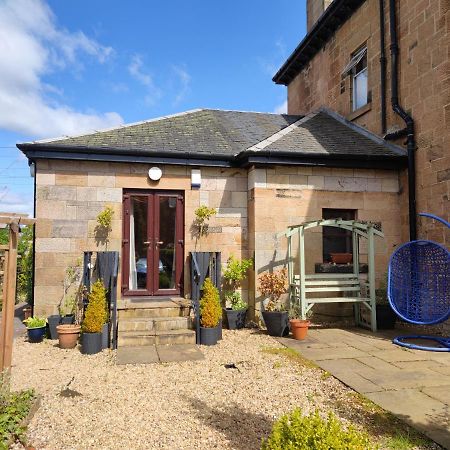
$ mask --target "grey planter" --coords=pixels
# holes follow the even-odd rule
[[[203,345],[216,345],[218,341],[219,337],[221,333],[221,327],[220,325],[212,328],[208,328],[200,327],[200,344]]]
[[[61,317],[58,313],[57,315],[51,315],[47,318],[49,331],[50,337],[50,339],[54,340],[58,339],[58,334],[56,328],[60,323],[61,319]]]
[[[103,325],[102,332],[102,349],[105,349],[109,347],[109,325],[110,324],[106,323]]]
[[[225,308],[227,309],[224,309],[225,315],[226,313],[228,329],[232,330],[244,328],[247,311],[248,309],[247,308],[239,310],[234,310],[229,308]]]
[[[99,353],[102,349],[102,333],[83,333],[81,340],[81,353],[86,354],[94,354]]]
[[[262,313],[265,324],[269,335],[279,337],[285,336],[289,334],[289,322],[288,313],[284,311],[281,312],[277,311],[263,311]]]

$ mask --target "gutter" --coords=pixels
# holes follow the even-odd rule
[[[409,232],[411,241],[416,240],[417,236],[416,192],[416,180],[415,157],[415,152],[416,148],[414,120],[402,107],[399,103],[398,94],[398,60],[399,52],[397,32],[396,0],[389,0],[390,14],[390,29],[391,43],[390,47],[391,57],[391,102],[393,111],[402,118],[406,125],[407,141],[408,169],[408,186],[409,220]]]
[[[386,116],[386,65],[385,42],[385,21],[384,4],[384,0],[379,0],[379,10],[380,32],[380,88],[381,94],[380,98],[381,108],[381,134],[384,135],[386,134],[387,123]]]

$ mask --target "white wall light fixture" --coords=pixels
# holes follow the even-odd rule
[[[148,177],[149,175],[150,180],[154,181],[158,181],[161,179],[162,175],[162,170],[158,167],[154,166],[156,167],[151,167],[148,172]]]
[[[191,172],[191,188],[193,189],[197,189],[201,187],[201,170],[199,169],[192,169]]]

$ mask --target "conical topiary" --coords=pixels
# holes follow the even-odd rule
[[[216,327],[219,323],[220,319],[222,315],[222,311],[220,303],[220,298],[218,289],[215,287],[210,278],[206,278],[203,287],[203,293],[202,297],[200,301],[200,322],[202,327],[207,328],[211,328]]]
[[[107,322],[106,301],[106,290],[101,280],[97,280],[92,286],[92,290],[89,296],[89,301],[82,324],[82,331],[86,333],[100,333],[102,330],[102,326]]]

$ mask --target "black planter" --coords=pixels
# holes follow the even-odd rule
[[[46,332],[46,326],[42,326],[44,327],[35,328],[31,328],[27,329],[28,337],[29,342],[34,343],[38,343],[43,341],[44,336]]]
[[[73,314],[69,315],[61,316],[61,320],[60,323],[63,324],[71,324],[75,323],[75,316],[76,315]]]
[[[203,345],[216,345],[220,334],[221,325],[212,328],[208,328],[200,327],[200,344]]]
[[[60,323],[61,317],[59,314],[57,315],[52,315],[47,318],[49,331],[50,337],[50,339],[54,340],[58,339],[58,334],[56,328]]]
[[[224,308],[225,315],[226,313],[228,329],[233,330],[238,329],[242,329],[245,325],[245,321],[247,312],[247,308],[239,310],[234,310],[230,308],[226,308],[225,310]]]
[[[105,349],[109,347],[109,325],[110,324],[106,323],[103,325],[102,332],[102,349]]]
[[[215,328],[217,328],[217,332],[218,340],[222,340],[223,339],[222,332],[223,327],[222,318],[219,322],[219,325]]]
[[[288,312],[284,311],[281,312],[277,311],[263,311],[262,313],[265,324],[269,335],[279,337],[285,336],[289,334],[289,323]]]
[[[81,353],[86,354],[94,354],[99,353],[102,349],[102,332],[98,333],[83,333],[81,341]]]
[[[389,304],[380,304],[376,305],[377,327],[378,330],[395,329],[395,324],[397,317],[396,313],[393,311]]]

